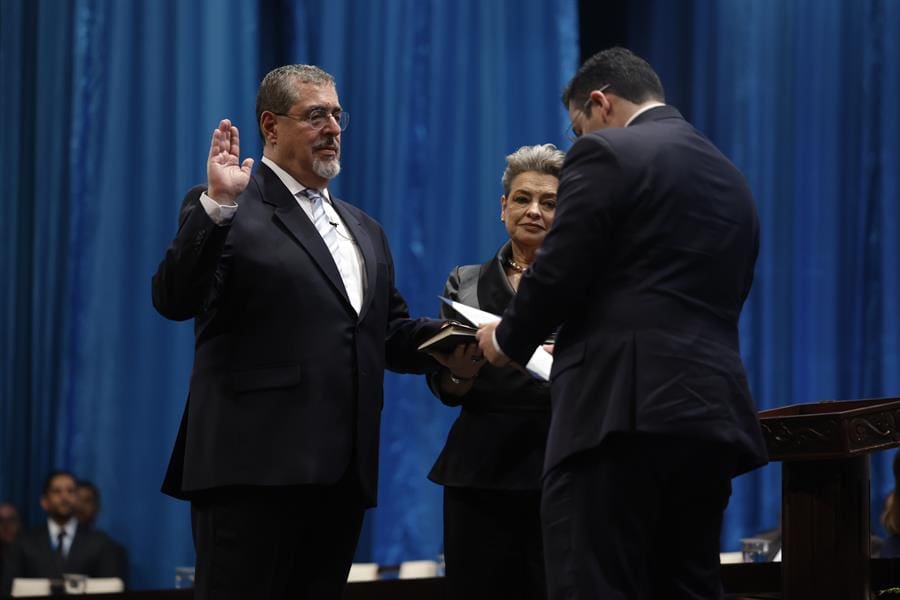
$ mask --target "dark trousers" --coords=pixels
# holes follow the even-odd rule
[[[729,450],[696,440],[637,434],[619,434],[606,439],[599,447],[569,457],[545,475],[542,502],[542,516],[549,594],[551,600],[679,600],[720,599],[724,597],[718,569],[722,516],[730,496],[734,459]]]
[[[444,487],[444,547],[448,595],[449,600],[507,599],[512,600],[542,600],[546,598],[540,519],[540,492],[520,492],[485,490],[469,488]]]
[[[222,488],[192,501],[192,524],[197,557],[194,598],[200,600],[248,599],[261,600],[291,599],[340,600],[359,537],[364,510],[352,468],[339,483],[332,486],[248,487]]]

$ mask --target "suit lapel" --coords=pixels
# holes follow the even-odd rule
[[[376,256],[371,238],[360,222],[348,209],[343,201],[333,198],[333,206],[350,232],[359,248],[365,271],[364,294],[359,314],[359,321],[362,321],[374,295],[376,282]]]
[[[513,297],[514,293],[503,268],[502,264],[511,251],[511,242],[506,242],[493,259],[482,265],[481,270],[483,274],[478,280],[478,300],[480,307],[484,310],[501,316]]]
[[[341,277],[333,258],[323,239],[299,204],[271,169],[262,164],[252,180],[259,186],[262,201],[275,206],[275,218],[280,221],[295,240],[301,245],[321,271],[339,296],[343,299],[347,307],[353,310]]]

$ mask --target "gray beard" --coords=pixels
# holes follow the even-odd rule
[[[338,158],[331,160],[323,160],[316,158],[313,161],[312,168],[315,174],[322,178],[330,180],[336,177],[340,172],[340,163]]]

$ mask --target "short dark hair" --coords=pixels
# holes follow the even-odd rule
[[[609,91],[630,102],[640,104],[651,100],[665,102],[665,96],[662,84],[657,74],[647,62],[627,49],[620,47],[613,47],[597,53],[584,62],[564,90],[561,99],[567,109],[572,102],[580,105],[586,102],[591,91],[608,86]]]
[[[299,101],[294,84],[298,81],[304,83],[320,86],[335,86],[335,81],[332,75],[314,65],[292,64],[275,68],[264,77],[258,89],[256,100],[256,119],[259,132],[264,144],[265,139],[260,122],[261,114],[265,111],[281,114],[287,113],[293,105]]]
[[[77,486],[78,480],[70,471],[59,469],[51,471],[44,481],[42,491],[42,495],[46,495],[49,491],[54,479],[61,476],[66,476],[71,478]]]

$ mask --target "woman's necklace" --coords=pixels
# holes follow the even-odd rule
[[[509,256],[506,261],[508,266],[515,271],[519,273],[524,273],[527,267],[520,264],[513,259],[512,256]]]

